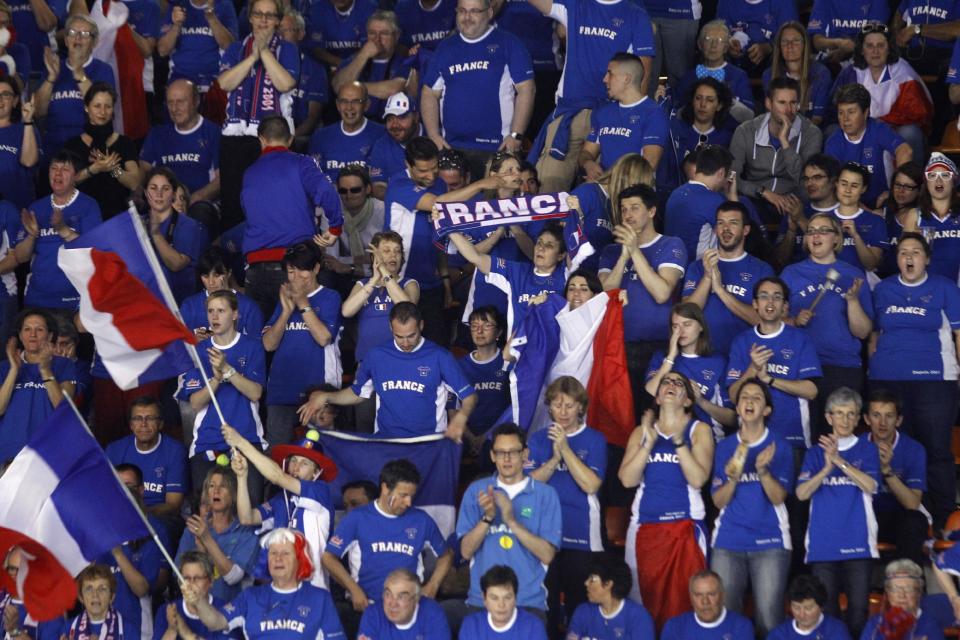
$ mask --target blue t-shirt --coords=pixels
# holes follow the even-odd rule
[[[737,552],[748,552],[775,549],[791,549],[790,524],[785,504],[773,505],[764,491],[756,466],[756,459],[760,452],[773,444],[777,447],[767,471],[789,493],[793,490],[794,468],[792,448],[767,428],[762,437],[757,441],[748,445],[747,458],[740,478],[730,502],[723,508],[715,521],[711,547]],[[742,441],[738,432],[718,442],[714,458],[712,484],[712,494],[724,486],[729,479],[724,468]]]
[[[683,160],[702,145],[714,144],[728,148],[737,125],[736,120],[729,116],[717,126],[711,128],[706,133],[702,133],[691,124],[687,123],[679,115],[675,114],[669,119],[670,134],[669,145],[665,150],[656,171],[656,183],[659,189],[672,191],[686,183],[686,177],[682,170]]]
[[[188,79],[202,87],[209,87],[219,74],[220,50],[205,15],[206,3],[196,7],[192,0],[178,4],[185,10],[186,17],[181,27],[174,51],[170,54],[170,81],[183,78]],[[233,3],[226,0],[214,0],[214,14],[235,39],[239,36],[237,15]],[[172,3],[161,27],[161,33],[166,33],[172,26],[172,10],[174,5]]]
[[[406,568],[423,579],[424,571],[421,554],[428,549],[438,558],[447,552],[447,543],[432,517],[420,508],[410,507],[398,517],[384,513],[375,501],[351,511],[340,521],[328,543],[326,551],[339,558],[349,554],[351,575],[370,600],[380,603],[385,579],[395,569]]]
[[[311,136],[308,146],[308,153],[314,157],[322,169],[333,181],[337,179],[340,169],[350,164],[368,165],[374,143],[385,134],[384,125],[366,119],[357,131],[346,133],[340,121],[316,130]]]
[[[832,214],[841,224],[846,221],[852,220],[859,235],[867,247],[885,250],[887,241],[886,230],[886,224],[884,218],[860,209],[854,214],[850,216],[841,215],[836,208]],[[847,232],[843,232],[843,244],[838,259],[854,266],[860,270],[864,270],[864,266],[858,256],[853,238]]]
[[[264,324],[261,310],[257,304],[244,294],[234,291],[238,301],[238,319],[236,323],[237,330],[245,335],[256,338],[261,336],[262,330]],[[186,298],[181,304],[180,310],[185,324],[190,330],[208,327],[208,318],[206,308],[206,304],[209,293],[204,290]]]
[[[55,79],[46,116],[43,152],[46,157],[50,158],[61,149],[66,141],[81,134],[84,129],[86,119],[82,93],[66,60],[61,59],[59,75]],[[113,71],[110,66],[104,62],[91,57],[84,65],[84,74],[92,83],[105,82],[113,87],[114,81]],[[44,82],[47,78],[48,73],[44,65],[41,75]],[[42,53],[38,60],[43,60]]]
[[[846,624],[838,619],[822,613],[821,618],[817,625],[809,631],[803,632],[797,628],[795,620],[789,618],[770,631],[767,640],[851,640]]]
[[[876,351],[870,359],[868,377],[872,380],[956,380],[958,376],[958,365],[953,344],[953,331],[960,329],[960,291],[954,283],[941,276],[928,273],[922,282],[913,285],[903,284],[899,275],[889,277],[877,285],[874,291],[875,330],[880,332]]]
[[[0,128],[0,186],[1,197],[12,202],[19,208],[24,208],[35,199],[34,180],[36,173],[36,166],[28,168],[21,164],[22,149],[25,126],[21,122]],[[28,135],[32,135],[36,141],[37,148],[40,149],[40,139],[37,126],[29,127]]]
[[[543,623],[537,616],[517,606],[514,615],[504,628],[495,629],[491,622],[489,614],[485,611],[480,611],[469,615],[464,619],[457,640],[546,640],[547,636]]]
[[[386,134],[379,137],[374,143],[370,153],[368,167],[371,181],[387,183],[390,177],[406,170],[406,164],[405,147],[390,135]]]
[[[328,102],[328,75],[325,66],[309,56],[301,53],[300,76],[296,87],[293,91],[293,118],[296,127],[305,121],[309,114],[310,103],[319,103],[321,107]]]
[[[18,238],[21,234],[20,209],[9,201],[0,199],[0,259],[12,251]],[[7,300],[17,296],[17,279],[14,272],[0,275],[0,300]]]
[[[263,94],[250,95],[241,103],[234,99],[239,87],[227,95],[225,130],[229,127],[240,127],[248,134],[255,130],[261,119],[271,115],[280,115],[292,124],[292,110],[293,94],[292,90],[285,93],[277,92],[276,98],[273,102],[274,109],[257,114],[256,109]],[[300,55],[298,46],[280,39],[275,54],[276,61],[295,79],[299,78],[300,68]],[[220,70],[224,71],[234,67],[247,57],[246,48],[249,39],[233,41],[220,57]],[[255,85],[254,75],[264,70],[262,61],[257,61],[251,69],[251,76],[244,79]],[[258,91],[259,87],[254,86],[254,91]]]
[[[33,256],[31,260],[31,272],[27,279],[24,301],[25,306],[68,309],[72,310],[78,308],[80,296],[57,263],[57,255],[60,248],[65,244],[62,238],[50,224],[53,210],[50,196],[37,200],[30,205],[29,210],[34,213],[39,227],[40,235],[35,241]],[[97,201],[83,193],[77,191],[74,198],[62,210],[64,223],[79,234],[83,234],[101,223],[101,214]],[[16,241],[17,245],[26,238],[26,231],[21,228]]]
[[[604,170],[609,170],[618,159],[628,153],[634,153],[648,145],[660,146],[663,151],[668,147],[669,127],[667,116],[657,103],[645,95],[638,103],[627,105],[617,102],[609,102],[591,112],[590,119],[590,131],[587,138],[590,142],[600,145],[599,163]]]
[[[836,465],[811,497],[809,521],[806,537],[807,545],[805,562],[823,562],[875,558],[879,557],[876,544],[877,526],[873,508],[873,496],[862,490]],[[846,462],[880,483],[880,462],[876,446],[865,437],[849,436],[838,443],[839,456]],[[798,485],[804,483],[823,468],[825,462],[823,449],[815,445],[806,452],[797,481]]]
[[[684,520],[703,520],[706,511],[700,489],[690,485],[682,471],[674,442],[671,437],[664,435],[657,429],[657,440],[650,451],[640,484],[636,490],[631,509],[631,521],[640,524],[667,522],[674,522]],[[687,446],[691,446],[693,432],[698,421],[694,418],[690,420],[684,431],[684,440]]]
[[[179,598],[172,602],[160,606],[155,616],[152,640],[161,640],[168,628],[166,613],[166,606],[174,606],[189,629],[200,638],[207,640],[225,640],[230,637],[239,640],[242,636],[236,633],[232,633],[225,630],[221,631],[209,631],[199,618],[187,610],[182,598]],[[209,603],[216,609],[222,609],[225,603],[221,600],[212,596],[208,596]]]
[[[656,636],[653,619],[647,610],[640,604],[626,598],[615,613],[609,617],[602,612],[598,604],[586,602],[579,605],[571,618],[567,632],[567,640],[653,640]]]
[[[490,272],[485,280],[508,295],[507,323],[507,335],[522,325],[530,304],[530,300],[541,294],[563,292],[566,276],[562,263],[558,263],[550,274],[540,274],[531,263],[511,261],[503,258],[491,258]]]
[[[732,403],[728,397],[724,378],[726,370],[726,359],[721,355],[714,354],[703,356],[681,353],[670,369],[685,375],[698,390],[701,396],[717,405],[731,407]],[[711,426],[715,439],[720,440],[724,435],[724,427],[698,405],[694,405],[693,412],[697,419]],[[665,357],[664,351],[657,351],[652,357],[644,379],[651,380],[663,364]]]
[[[183,184],[193,193],[210,183],[216,176],[219,169],[220,139],[221,135],[220,128],[212,122],[200,116],[196,125],[189,130],[179,131],[173,123],[152,127],[145,138],[139,159],[155,166],[164,166],[170,169]]]
[[[186,215],[180,214],[174,211],[159,227],[159,233],[165,237],[175,250],[189,258],[187,266],[176,272],[171,271],[161,259],[160,263],[161,268],[176,300],[181,302],[197,290],[197,284],[196,265],[201,253],[209,246],[209,236],[207,228],[201,223]]]
[[[531,57],[534,69],[538,71],[556,71],[558,67],[557,57],[554,51],[555,39],[553,21],[542,14],[526,0],[507,0],[497,17],[497,27],[517,36],[524,45]]]
[[[763,278],[774,275],[772,267],[763,261],[745,252],[740,257],[731,259],[719,258],[718,267],[724,288],[739,301],[749,306],[752,302],[752,294],[755,284]],[[711,290],[703,310],[705,319],[710,330],[711,345],[716,352],[727,354],[734,337],[749,328],[749,324],[733,313]],[[688,265],[682,292],[683,297],[691,296],[704,276],[704,267],[702,259]]]
[[[468,418],[468,426],[474,435],[482,435],[494,427],[510,403],[510,387],[507,372],[504,371],[502,354],[498,351],[494,357],[486,361],[477,361],[472,353],[465,354],[458,362],[466,378],[473,386],[478,398],[477,405]]]
[[[960,83],[960,40],[956,43],[955,43],[949,66],[945,78],[945,84],[956,84]]]
[[[423,187],[416,184],[411,178],[408,171],[389,177],[388,186],[385,197],[385,211],[384,230],[398,231],[404,242],[404,253],[406,258],[400,276],[417,280],[423,292],[434,289],[442,285],[438,272],[439,254],[433,242],[434,231],[429,212],[419,211],[416,206],[422,196],[427,193],[441,195],[447,192],[446,182],[438,178],[431,187]]]
[[[714,228],[717,208],[726,200],[722,195],[707,188],[702,182],[690,181],[676,189],[671,193],[666,203],[664,232],[681,240],[686,250],[686,255],[692,260],[699,259],[707,249],[718,247]]]
[[[123,617],[124,628],[133,637],[151,637],[153,628],[152,606],[150,596],[137,597],[124,577],[116,560],[111,552],[107,552],[97,559],[98,563],[107,566],[116,579],[117,587],[113,606]],[[123,543],[120,548],[127,559],[141,574],[152,589],[156,585],[160,570],[165,564],[163,557],[155,541],[147,537],[135,543]]]
[[[350,8],[343,12],[337,9],[329,2],[311,2],[305,17],[308,23],[307,32],[310,36],[310,44],[314,47],[319,47],[336,56],[341,58],[341,69],[346,63],[345,59],[357,51],[366,39],[366,25],[368,18],[377,10],[377,4],[372,0],[354,0]]]
[[[223,606],[220,611],[227,620],[229,630],[242,629],[245,637],[267,640],[288,640],[306,637],[327,640],[342,640],[345,636],[332,599],[329,592],[302,581],[296,589],[282,591],[269,584],[251,587],[244,590],[231,602]]]
[[[257,536],[253,527],[241,525],[238,520],[234,519],[225,531],[220,533],[211,527],[210,532],[222,552],[237,566],[244,572],[245,577],[252,578],[259,556],[260,549]],[[214,597],[227,602],[242,592],[251,591],[244,588],[242,581],[230,585],[225,582],[222,575],[218,575],[213,582],[210,592]],[[178,563],[185,552],[196,549],[196,537],[191,531],[186,530],[181,538],[175,559]]]
[[[392,340],[393,336],[389,321],[389,316],[394,304],[385,285],[374,289],[361,308],[357,315],[358,321],[358,334],[356,350],[356,360],[361,363],[371,349]],[[412,279],[410,278],[401,278],[397,284],[402,290]],[[360,286],[365,286],[369,281],[369,277],[359,281]]]
[[[670,299],[660,304],[653,298],[637,274],[632,261],[628,259],[624,272],[621,288],[627,291],[629,304],[624,307],[624,339],[628,342],[668,340],[670,330],[669,325],[670,309],[673,303]],[[641,252],[654,270],[659,271],[662,267],[676,269],[682,279],[687,262],[687,253],[680,239],[666,235],[659,235],[656,239],[640,247]],[[621,254],[622,246],[618,244],[610,244],[601,253],[599,273],[609,272],[615,265]]]
[[[186,448],[178,441],[159,433],[157,443],[150,450],[142,451],[137,448],[135,437],[130,435],[110,443],[105,450],[107,457],[114,466],[125,463],[137,465],[143,475],[143,500],[147,507],[164,504],[167,493],[186,495],[189,489],[189,477],[186,466],[187,458]]]
[[[476,393],[450,352],[421,337],[421,343],[411,352],[400,351],[392,341],[369,351],[359,367],[351,389],[359,396],[369,398],[375,391],[377,396],[376,433],[385,438],[411,437],[444,432],[447,426],[446,406],[449,391],[462,400]]]
[[[486,535],[480,547],[473,556],[470,573],[470,588],[466,604],[474,606],[483,606],[480,578],[491,566],[504,565],[511,567],[517,575],[519,583],[516,601],[518,606],[545,609],[547,592],[543,583],[547,569],[534,554],[524,547],[517,536],[503,521],[498,510],[493,524],[488,527]],[[526,483],[512,501],[514,516],[527,531],[543,539],[557,549],[561,547],[562,526],[560,498],[552,487],[525,476],[522,482]],[[463,497],[457,519],[456,534],[458,541],[474,528],[484,514],[477,500],[479,492],[486,492],[490,485],[500,492],[497,477],[481,477],[469,485]]]
[[[846,38],[854,41],[864,25],[869,21],[877,21],[886,24],[890,17],[889,3],[883,0],[860,0],[856,2],[846,2],[842,0],[814,0],[812,9],[807,27],[809,35],[822,35],[828,38]]]
[[[819,117],[823,118],[832,107],[831,98],[831,91],[833,83],[833,79],[829,69],[818,61],[811,61],[809,68],[808,83],[808,102],[800,107],[800,114],[808,118]],[[772,68],[766,68],[761,75],[762,85],[767,86],[772,78]]]
[[[586,103],[601,104],[607,102],[607,92],[602,80],[609,60],[617,51],[652,57],[654,53],[653,29],[650,19],[642,5],[628,0],[616,0],[612,2],[601,2],[597,0],[555,0],[549,15],[567,29],[567,47],[563,73],[557,92],[557,105],[563,107]]]
[[[450,640],[451,634],[447,620],[443,610],[435,600],[421,596],[414,611],[412,620],[401,627],[388,619],[381,604],[377,604],[367,607],[364,611],[359,623],[358,638],[363,637],[372,640]]]
[[[822,364],[839,367],[861,368],[861,340],[851,333],[847,313],[847,302],[844,296],[853,284],[854,279],[859,278],[864,281],[858,293],[858,299],[865,314],[872,320],[874,315],[872,294],[863,271],[845,262],[839,260],[831,264],[819,264],[810,259],[785,267],[781,276],[791,291],[789,302],[791,314],[796,315],[801,311],[809,308],[826,287],[826,291],[820,299],[808,324],[802,329],[814,344],[818,356]],[[836,284],[829,283],[825,275],[832,269],[840,273]]]
[[[341,299],[336,290],[320,286],[308,295],[309,307],[313,309],[313,313],[329,331],[332,340],[324,347],[313,338],[301,310],[295,309],[288,319],[278,347],[274,353],[266,388],[269,405],[296,405],[306,400],[304,390],[309,387],[326,383],[338,388],[342,385],[342,367],[340,359],[339,342],[342,320],[340,314]],[[273,315],[263,328],[264,333],[278,321],[283,307],[278,303]]]
[[[931,257],[928,268],[929,272],[943,276],[952,282],[957,282],[960,275],[960,217],[959,213],[949,212],[945,218],[941,219],[931,210],[927,215],[921,215],[919,221],[919,227],[922,233],[929,233],[928,238],[931,244],[935,244],[936,250]]]
[[[533,79],[533,69],[530,55],[516,36],[497,27],[491,27],[476,40],[468,40],[459,32],[439,43],[423,80],[425,85],[442,94],[441,117],[444,138],[452,147],[488,151],[495,151],[510,132],[514,109],[514,85]]]
[[[40,30],[30,0],[13,0],[7,3],[10,8],[12,26],[16,32],[16,42],[25,45],[29,51],[29,57],[34,63],[34,70],[44,69],[43,59],[44,47],[50,46],[49,33]],[[68,13],[68,0],[52,0],[46,4],[57,19],[57,28],[62,28]]]
[[[456,3],[452,0],[439,0],[431,9],[425,9],[419,0],[399,0],[394,7],[400,27],[401,43],[409,48],[417,44],[425,50],[434,51],[440,42],[455,30],[455,15]]]
[[[773,377],[791,380],[802,380],[820,377],[822,372],[814,344],[802,329],[784,324],[772,334],[764,335],[759,333],[758,327],[751,328],[736,337],[731,346],[726,377],[728,386],[739,380],[751,364],[750,351],[753,344],[771,349],[774,353],[767,364],[767,373]],[[806,448],[810,446],[810,424],[809,401],[801,397],[788,394],[772,386],[770,390],[773,398],[773,411],[766,424],[774,433],[788,441],[793,447]]]
[[[363,67],[357,80],[363,83],[379,82],[397,78],[408,79],[418,56],[413,56],[406,58],[402,57],[399,53],[395,53],[391,58],[381,60],[374,58]],[[372,96],[368,97],[369,105],[365,112],[366,116],[381,122],[385,119],[386,100]],[[348,66],[357,54],[353,54],[342,61],[341,68]]]
[[[862,197],[862,201],[872,207],[880,194],[888,190],[895,163],[895,152],[898,146],[906,142],[894,130],[884,123],[868,117],[866,128],[862,137],[856,142],[852,142],[842,130],[838,129],[824,142],[823,152],[836,158],[842,165],[848,162],[855,162],[866,167],[871,175],[867,190]]]
[[[6,461],[14,458],[27,443],[37,429],[54,411],[38,365],[22,362],[19,370],[11,397],[0,422],[0,461]],[[54,355],[51,366],[53,375],[61,384],[67,382],[76,384],[77,379],[74,363],[66,358]],[[5,380],[10,370],[9,360],[5,360],[0,363],[0,374]]]
[[[898,430],[893,445],[893,453],[890,463],[891,471],[909,488],[925,492],[927,488],[926,475],[927,455],[923,445]],[[901,512],[906,511],[891,491],[885,482],[880,482],[877,493],[874,498],[874,507],[877,512]],[[872,434],[867,434],[868,440],[873,441]]]
[[[915,638],[921,638],[927,640],[941,640],[945,637],[943,633],[943,628],[940,622],[932,615],[927,615],[925,611],[921,610],[920,615],[906,637]],[[861,634],[861,638],[871,638],[875,637],[881,624],[885,621],[882,613],[869,618]]]
[[[676,0],[649,0],[644,3],[650,15],[659,18],[663,18],[683,20],[700,20],[702,12],[702,3],[698,0],[686,0],[679,2]]]
[[[598,494],[587,494],[577,483],[565,462],[561,461],[547,483],[556,490],[560,500],[563,525],[561,548],[598,552],[603,551],[600,524],[601,512]],[[570,448],[580,460],[602,480],[606,474],[607,464],[607,446],[605,437],[598,431],[583,425],[567,437]],[[553,457],[553,441],[549,438],[547,429],[540,429],[528,439],[529,456],[525,468],[534,471]]]
[[[673,617],[667,621],[660,636],[661,640],[712,640],[745,639],[754,637],[754,629],[750,620],[742,615],[724,608],[723,612],[718,620],[709,624],[701,623],[693,612],[689,612]]]
[[[205,351],[213,346],[223,352],[227,364],[252,382],[264,385],[266,375],[265,356],[261,341],[239,333],[228,345],[215,345],[210,337],[196,346],[208,378],[214,375]],[[263,429],[258,410],[259,402],[252,401],[238,391],[234,385],[228,382],[221,382],[216,392],[216,397],[227,423],[234,427],[243,437],[252,443],[266,449],[266,443],[263,439]],[[191,458],[198,453],[225,451],[229,449],[221,434],[221,421],[210,402],[197,412],[193,424],[194,440],[189,453]],[[197,368],[181,375],[176,393],[177,400],[189,401],[191,395],[204,389],[203,378]]]
[[[717,7],[717,18],[725,21],[733,36],[739,33],[745,33],[749,40],[743,52],[745,58],[747,48],[754,44],[771,42],[774,36],[782,24],[789,21],[798,21],[799,17],[796,3],[791,0],[761,0],[757,2],[752,2],[748,0],[719,0]]]
[[[960,3],[955,0],[901,0],[897,11],[907,25],[937,25],[958,19],[960,15]],[[921,44],[934,47],[940,50],[952,49],[953,41],[925,37],[921,39],[915,37],[908,45],[912,48],[917,47]]]

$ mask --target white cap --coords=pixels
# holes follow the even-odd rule
[[[390,96],[387,100],[384,112],[385,115],[403,116],[415,110],[415,107],[412,103],[411,99],[404,92],[399,92]]]

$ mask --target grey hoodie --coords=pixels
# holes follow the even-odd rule
[[[803,115],[798,115],[794,121],[789,134],[789,147],[777,149],[771,145],[771,137],[768,125],[771,114],[767,113],[740,124],[734,133],[730,146],[733,157],[733,170],[737,171],[738,192],[746,196],[754,197],[760,185],[779,194],[799,193],[799,182],[804,162],[822,149],[822,131]]]

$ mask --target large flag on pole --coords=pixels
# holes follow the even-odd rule
[[[58,264],[81,295],[80,316],[85,328],[95,336],[98,354],[117,385],[123,389],[130,389],[147,382],[175,377],[193,367],[184,343],[195,344],[196,338],[164,303],[159,279],[164,277],[151,267],[149,256],[153,249],[144,246],[144,240],[138,232],[132,212],[124,212],[96,227],[60,249]]]
[[[75,576],[92,561],[121,543],[151,535],[115,473],[105,454],[68,402],[64,401],[38,429],[27,445],[16,457],[0,480],[0,554],[5,556],[15,545],[22,549],[21,565],[16,584],[6,572],[0,572],[0,586],[22,599],[30,616],[39,621],[54,619],[76,604]]]

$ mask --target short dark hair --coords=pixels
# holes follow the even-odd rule
[[[643,203],[646,208],[651,209],[656,207],[658,201],[656,192],[654,188],[644,184],[636,184],[623,189],[618,195],[618,205],[622,206],[623,201],[628,198],[639,198]]]
[[[840,163],[836,158],[828,154],[818,153],[809,157],[803,166],[803,170],[811,166],[823,170],[831,181],[836,180],[840,172]]]
[[[115,88],[107,82],[99,81],[92,84],[84,95],[83,101],[85,106],[89,106],[89,105],[97,94],[102,93],[106,93],[110,96],[115,107],[117,106],[118,94]]]
[[[71,341],[76,345],[79,341],[79,332],[76,327],[71,318],[60,315],[54,316],[57,323],[57,330],[58,338],[64,338]]]
[[[311,241],[303,241],[295,244],[288,248],[283,256],[282,263],[284,268],[291,266],[297,269],[305,271],[312,271],[317,265],[321,264],[321,256],[318,247]]]
[[[405,159],[406,163],[412,166],[418,161],[429,160],[439,160],[439,150],[436,144],[430,138],[423,136],[417,136],[408,141],[405,150]]]
[[[72,166],[75,171],[79,171],[82,164],[81,159],[74,153],[66,149],[61,149],[60,151],[53,155],[50,161],[50,165],[57,164],[68,164]]]
[[[916,232],[903,232],[898,240],[897,247],[906,240],[914,240],[920,243],[926,256],[929,257],[932,255],[932,249],[928,240],[923,234]]]
[[[438,162],[440,170],[452,170],[456,171],[462,175],[466,175],[468,171],[466,160],[463,153],[455,149],[450,148],[446,148],[439,151]]]
[[[400,324],[405,324],[412,319],[416,321],[418,325],[422,322],[422,315],[418,307],[411,302],[405,301],[394,305],[389,314],[389,319],[390,323],[397,322]]]
[[[481,591],[485,595],[488,588],[500,586],[510,586],[516,595],[518,591],[518,579],[516,574],[513,569],[505,565],[494,565],[481,576],[480,581]]]
[[[263,119],[260,123],[257,129],[257,136],[268,141],[288,141],[291,136],[291,132],[289,124],[286,119],[278,115],[271,115]]]
[[[602,284],[595,272],[588,269],[580,268],[575,271],[568,276],[564,287],[564,294],[566,294],[572,279],[575,277],[583,277],[586,281],[588,287],[594,295],[601,293],[603,290]]]
[[[783,279],[777,276],[766,276],[758,281],[754,286],[752,293],[752,299],[757,300],[760,287],[766,283],[773,283],[780,287],[785,300],[789,300],[790,296],[790,291],[789,287]]]
[[[849,83],[838,88],[834,96],[834,104],[838,107],[842,104],[857,104],[862,111],[869,113],[871,104],[871,96],[868,90],[862,84],[856,83]]]
[[[144,395],[138,397],[131,402],[127,414],[128,422],[132,414],[134,408],[141,407],[156,407],[158,411],[162,413],[159,399],[153,396],[148,395]]]
[[[231,272],[228,262],[228,254],[224,249],[218,246],[211,246],[204,251],[200,256],[197,262],[197,273],[201,275],[206,275],[212,272],[219,274],[227,274]]]
[[[716,216],[718,216],[721,212],[736,211],[740,213],[741,217],[741,221],[743,225],[747,225],[751,223],[749,211],[743,203],[735,201],[727,200],[722,203],[717,207]]]
[[[622,558],[608,554],[597,554],[587,567],[587,575],[595,575],[600,578],[601,582],[612,582],[612,595],[616,598],[622,600],[629,596],[632,586],[632,573],[630,569]]]
[[[546,223],[537,235],[537,238],[542,235],[547,234],[553,236],[558,242],[562,253],[566,253],[566,248],[564,232],[562,226],[557,222],[551,221]]]
[[[823,607],[827,600],[827,590],[821,581],[817,576],[810,574],[801,574],[794,578],[788,588],[786,593],[788,602],[801,602],[812,598],[818,606]]]
[[[520,428],[517,424],[510,422],[502,423],[495,427],[491,434],[490,440],[491,446],[495,443],[498,437],[505,436],[516,436],[519,440],[522,447],[526,449],[526,432]]]
[[[870,392],[865,406],[868,408],[871,403],[886,404],[884,403],[894,404],[897,415],[902,415],[902,400],[899,394],[884,388],[879,388]]]
[[[636,88],[640,88],[644,79],[645,70],[642,61],[637,55],[626,52],[617,52],[611,57],[610,62],[621,63],[628,65],[634,70],[633,84]]]
[[[143,473],[140,467],[131,463],[120,463],[114,467],[118,474],[124,472],[129,472],[134,474],[138,487],[143,485],[144,481]]]
[[[421,474],[415,465],[407,459],[398,459],[387,462],[382,468],[379,477],[379,483],[386,486],[391,490],[395,488],[399,482],[404,482],[419,486],[421,479]]]
[[[846,162],[840,169],[838,176],[845,171],[858,174],[863,180],[863,186],[868,187],[871,181],[871,174],[867,167],[861,164],[854,162]]]
[[[18,345],[21,349],[25,346],[20,342],[19,335],[27,318],[32,316],[36,316],[42,318],[49,334],[51,342],[55,342],[59,336],[57,322],[54,316],[50,312],[43,309],[35,308],[27,308],[20,312],[16,317],[14,322],[15,334],[17,337]]]
[[[371,186],[371,181],[368,168],[364,165],[357,163],[353,163],[347,165],[339,170],[336,182],[339,182],[339,178],[352,176],[359,178],[365,187]]]
[[[356,480],[343,484],[341,487],[341,496],[345,494],[347,490],[356,489],[362,489],[368,500],[372,502],[378,498],[378,487],[372,482],[368,480]]]
[[[504,324],[503,318],[496,306],[492,305],[484,305],[486,306],[477,307],[469,314],[468,321],[472,323],[475,319],[489,319],[498,329],[502,329]]]
[[[801,96],[801,86],[798,81],[788,76],[784,75],[771,80],[767,85],[765,97],[771,100],[778,90],[794,90],[798,98]]]
[[[706,175],[712,175],[721,169],[730,170],[733,163],[733,157],[731,153],[727,148],[714,144],[709,144],[702,147],[697,151],[695,159],[696,172]]]

